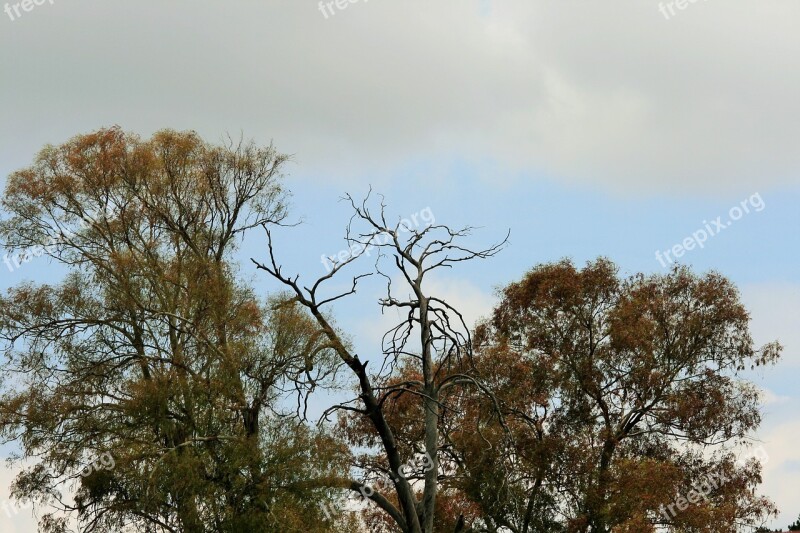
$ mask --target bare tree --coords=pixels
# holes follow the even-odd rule
[[[472,351],[469,329],[461,313],[444,299],[430,292],[426,281],[433,272],[467,261],[492,257],[505,247],[508,237],[486,249],[474,250],[460,244],[473,228],[454,230],[444,225],[432,224],[422,228],[412,227],[405,220],[392,224],[387,220],[385,203],[381,197],[379,214],[372,214],[368,208],[369,196],[359,205],[347,194],[354,213],[347,227],[346,240],[352,253],[345,259],[330,258],[333,268],[309,286],[300,285],[299,276],[286,276],[275,256],[270,229],[264,226],[268,240],[269,260],[265,263],[253,260],[256,266],[287,286],[294,294],[297,302],[306,308],[316,320],[327,340],[326,347],[334,350],[358,381],[358,396],[334,406],[325,413],[344,412],[369,427],[374,440],[359,436],[360,441],[375,445],[381,453],[358,463],[367,476],[378,480],[365,492],[367,481],[346,480],[342,485],[367,495],[403,533],[433,533],[439,482],[440,421],[441,417],[440,396],[449,388],[459,386],[483,387],[474,375],[464,371]],[[382,309],[399,309],[405,317],[384,335],[380,353],[381,366],[373,373],[368,370],[369,360],[363,361],[327,317],[324,308],[330,304],[355,293],[360,279],[376,274],[386,279],[386,296],[377,302]],[[422,412],[424,431],[420,442],[401,442],[387,416],[387,401],[408,396]],[[379,251],[374,271],[353,276],[349,290],[331,295],[324,295],[325,283],[339,276],[345,268],[373,249]],[[414,379],[395,380],[400,367],[413,369]],[[408,468],[408,464],[424,454],[426,464],[418,468]],[[382,258],[391,259],[391,271],[382,269]],[[353,230],[356,223],[366,226],[360,233]]]

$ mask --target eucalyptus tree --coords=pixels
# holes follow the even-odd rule
[[[569,261],[537,265],[519,280],[502,287],[495,310],[474,334],[476,374],[496,393],[491,403],[478,394],[456,396],[443,400],[452,420],[447,422],[449,463],[455,466],[447,483],[457,490],[473,531],[611,533],[752,531],[776,512],[773,503],[756,492],[768,452],[752,441],[761,420],[759,390],[742,372],[748,368],[776,363],[782,347],[776,342],[757,347],[749,332],[749,315],[734,284],[718,273],[699,275],[681,266],[665,274],[621,277],[612,261],[600,259],[578,269]]]
[[[286,216],[286,196],[280,177],[287,158],[272,148],[246,143],[207,144],[192,132],[161,131],[145,140],[114,127],[75,137],[61,146],[45,146],[32,165],[9,176],[2,203],[9,216],[0,228],[11,258],[23,270],[27,261],[48,259],[64,277],[52,284],[19,283],[0,299],[0,336],[5,342],[0,422],[3,438],[20,446],[24,469],[14,482],[13,493],[48,510],[39,523],[44,532],[67,531],[75,517],[82,531],[238,532],[243,531],[326,531],[334,527],[321,510],[330,493],[312,480],[341,475],[342,447],[282,413],[281,400],[287,392],[306,393],[331,374],[335,350],[322,345],[316,324],[297,305],[279,296],[260,300],[239,275],[233,256],[238,240],[251,229],[280,223]]]

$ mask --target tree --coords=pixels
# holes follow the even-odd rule
[[[542,265],[502,290],[500,304],[475,333],[475,365],[483,382],[497,393],[492,402],[477,395],[463,395],[444,402],[443,409],[455,415],[446,438],[450,443],[451,485],[458,488],[479,511],[473,515],[474,531],[553,532],[595,533],[656,531],[658,527],[673,531],[749,531],[774,512],[773,504],[753,492],[761,477],[757,460],[738,462],[730,446],[745,443],[760,421],[757,389],[738,375],[747,366],[774,363],[781,349],[775,342],[756,350],[748,331],[749,317],[731,283],[716,273],[698,276],[681,267],[667,274],[619,279],[615,265],[602,258],[579,271],[568,261]],[[493,415],[498,402],[502,418]]]
[[[754,492],[761,476],[758,460],[739,461],[732,450],[747,443],[760,422],[757,389],[740,375],[749,366],[775,363],[781,348],[775,343],[756,349],[747,329],[749,318],[732,283],[715,273],[698,276],[681,267],[665,275],[620,278],[614,264],[602,258],[579,270],[567,261],[539,266],[502,290],[493,314],[472,331],[457,308],[432,289],[432,276],[463,262],[495,256],[507,241],[477,251],[462,244],[471,229],[388,221],[383,201],[377,214],[347,196],[354,213],[346,232],[347,254],[330,260],[331,271],[308,284],[284,272],[273,247],[272,232],[287,217],[280,173],[286,158],[272,149],[246,144],[208,145],[192,133],[163,131],[144,141],[112,127],[42,151],[33,165],[10,176],[2,204],[13,216],[0,225],[14,265],[44,254],[66,274],[57,285],[20,284],[0,298],[0,337],[7,342],[0,400],[0,433],[34,463],[15,480],[13,494],[75,515],[83,531],[221,532],[358,530],[412,533],[642,533],[666,530],[703,532],[751,530],[775,511],[771,503]],[[401,316],[373,352],[362,358],[329,312],[335,303],[352,295],[368,275],[386,283],[378,306]],[[253,263],[287,290],[260,300],[240,277],[233,256],[239,237],[260,226],[267,234],[267,259]],[[324,412],[321,429],[305,424],[307,399],[319,389],[330,389],[340,369],[352,379],[353,393]],[[335,513],[344,493],[369,501],[361,513]],[[44,532],[66,532],[69,520],[50,512],[40,520]],[[373,268],[347,277],[342,290],[341,277],[373,251],[379,252]],[[331,415],[339,416],[334,429],[324,424]]]
[[[192,133],[162,131],[145,141],[114,128],[76,137],[62,146],[44,148],[32,166],[10,175],[2,205],[12,215],[0,229],[18,264],[43,254],[67,271],[58,285],[20,284],[0,300],[0,335],[7,343],[0,425],[4,438],[21,444],[22,458],[36,461],[15,480],[13,495],[67,512],[79,520],[82,532],[128,530],[177,532],[324,531],[331,529],[319,505],[333,496],[314,479],[341,476],[345,450],[321,434],[280,413],[280,400],[287,392],[308,393],[332,371],[333,351],[321,342],[317,325],[296,305],[279,296],[261,302],[239,278],[231,258],[237,240],[250,229],[282,222],[286,211],[280,173],[286,158],[272,149],[246,144],[209,145]],[[50,512],[39,523],[45,532],[67,531],[68,519]]]
[[[346,259],[329,258],[333,269],[310,284],[301,284],[299,277],[285,274],[275,255],[270,230],[266,228],[269,257],[264,262],[254,261],[257,267],[285,285],[293,294],[296,302],[310,312],[324,334],[326,345],[335,352],[357,381],[356,396],[333,407],[329,412],[349,413],[358,430],[345,433],[353,447],[368,448],[369,452],[355,458],[355,464],[364,476],[361,480],[349,478],[340,480],[340,486],[362,494],[380,509],[379,522],[372,529],[382,526],[408,533],[432,533],[438,522],[436,518],[440,475],[439,454],[443,444],[440,432],[441,398],[451,390],[466,387],[486,391],[474,377],[459,370],[471,356],[470,332],[461,314],[446,301],[429,290],[428,279],[433,273],[473,259],[493,257],[504,245],[505,240],[484,250],[472,250],[459,243],[471,229],[454,230],[446,226],[432,224],[422,228],[413,227],[410,221],[388,222],[383,202],[377,215],[370,212],[367,198],[359,206],[348,196],[354,214],[345,236],[350,250]],[[360,280],[374,273],[386,279],[386,295],[379,303],[382,309],[398,309],[405,317],[385,334],[382,348],[363,360],[349,348],[344,333],[336,329],[324,312],[326,306],[354,293]],[[349,290],[325,294],[328,281],[339,278],[340,272],[373,249],[391,261],[392,271],[384,271],[379,260],[374,271],[352,276]],[[409,417],[418,417],[420,430],[414,439],[398,439],[404,430],[390,417],[389,406],[401,400],[407,403]],[[409,379],[396,380],[402,368]],[[352,221],[365,226],[356,233]],[[397,277],[402,288],[396,289]]]

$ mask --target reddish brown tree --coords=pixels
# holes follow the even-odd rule
[[[710,532],[748,530],[775,511],[771,503],[753,492],[760,480],[759,461],[737,462],[731,447],[746,444],[760,423],[758,389],[739,375],[744,368],[776,362],[781,348],[775,343],[756,349],[748,331],[749,317],[734,286],[720,274],[695,275],[681,267],[668,274],[619,279],[615,265],[603,258],[578,270],[568,261],[536,267],[521,280],[506,287],[492,316],[476,333],[476,369],[495,394],[503,415],[503,425],[494,415],[495,405],[480,397],[458,398],[451,408],[462,413],[447,438],[452,444],[452,484],[460,488],[482,511],[474,522],[475,531],[558,531],[580,533],[641,532],[658,530]]]

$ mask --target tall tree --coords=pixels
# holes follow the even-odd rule
[[[147,141],[114,128],[76,137],[62,146],[46,146],[31,167],[10,175],[2,205],[11,214],[0,230],[18,265],[43,254],[65,270],[63,281],[54,285],[20,284],[0,299],[0,336],[7,344],[0,418],[1,435],[20,444],[23,458],[34,462],[17,477],[13,494],[65,512],[47,512],[39,522],[45,532],[67,531],[70,517],[78,517],[82,531],[238,532],[243,531],[324,531],[330,528],[317,502],[328,499],[328,491],[311,489],[311,479],[341,475],[342,448],[296,422],[278,417],[279,400],[287,387],[306,393],[330,373],[333,351],[322,344],[317,325],[297,305],[278,297],[262,302],[238,278],[232,256],[237,240],[250,229],[280,222],[285,216],[285,194],[279,179],[286,156],[251,144],[208,145],[193,133],[161,131]]]
[[[494,416],[496,404],[476,395],[455,397],[443,405],[455,416],[448,437],[452,484],[473,503],[472,526],[474,531],[553,532],[586,533],[678,531],[750,531],[775,511],[771,503],[754,492],[761,476],[758,460],[737,461],[733,448],[747,443],[760,422],[758,390],[739,375],[749,366],[774,363],[781,347],[775,343],[756,349],[748,331],[749,317],[730,281],[715,273],[698,276],[681,267],[667,274],[620,279],[612,262],[601,259],[578,271],[569,261],[542,265],[500,291],[501,300],[490,317],[474,334],[476,367],[483,381],[495,391],[503,419]]]
[[[368,448],[368,452],[356,457],[355,465],[362,474],[362,479],[342,479],[339,485],[369,498],[392,529],[410,533],[431,533],[435,530],[440,471],[439,456],[443,444],[440,428],[442,414],[440,399],[452,389],[467,387],[483,391],[482,385],[471,375],[460,371],[472,353],[469,329],[458,310],[430,289],[430,277],[439,271],[469,260],[492,257],[504,246],[505,240],[486,249],[472,250],[460,243],[470,232],[469,228],[458,230],[432,223],[423,226],[410,220],[388,221],[383,202],[377,214],[369,211],[367,199],[359,205],[348,195],[354,214],[345,236],[349,251],[340,258],[328,258],[332,267],[328,273],[309,284],[302,284],[298,277],[285,274],[275,255],[269,228],[269,258],[255,264],[290,289],[296,301],[310,312],[325,336],[325,341],[349,370],[357,383],[355,396],[333,407],[330,411],[349,414],[360,430],[346,433],[354,449]],[[386,279],[386,295],[378,302],[382,309],[398,310],[404,318],[385,333],[383,346],[361,359],[346,342],[347,337],[333,325],[324,312],[328,305],[354,293],[360,280],[373,273]],[[379,260],[374,271],[355,275],[344,292],[327,292],[328,282],[340,278],[344,269],[372,250],[389,261],[389,267]],[[398,438],[405,430],[387,410],[399,398],[406,402],[409,417],[420,417],[420,432],[414,439]],[[406,379],[396,379],[405,370]]]

